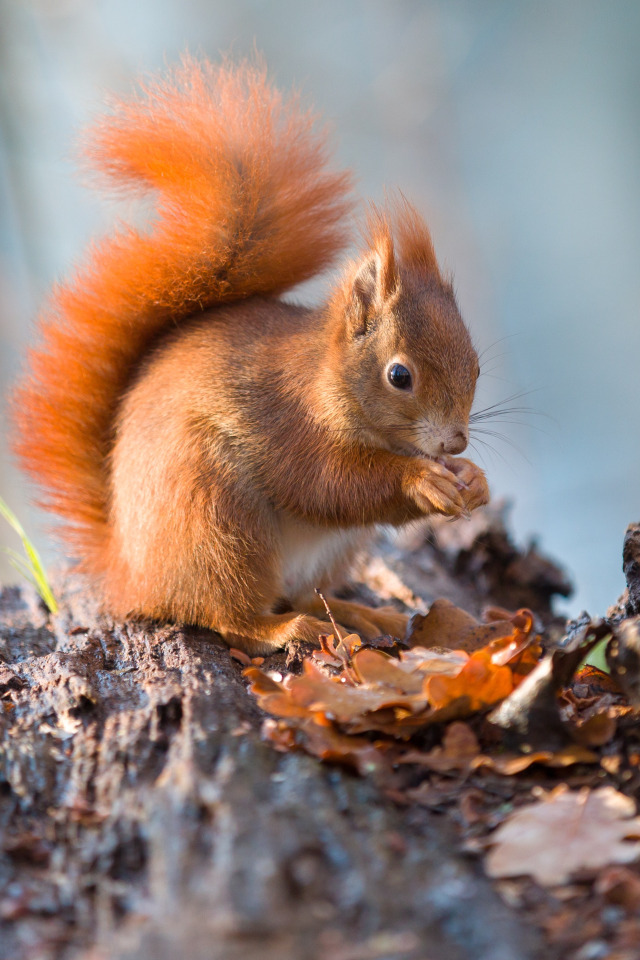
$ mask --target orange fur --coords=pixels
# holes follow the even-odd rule
[[[157,191],[157,216],[147,233],[127,227],[95,246],[73,281],[56,289],[40,323],[40,344],[29,354],[30,373],[17,392],[15,446],[25,468],[45,491],[47,505],[63,517],[66,544],[100,588],[107,608],[117,616],[140,615],[186,621],[218,629],[229,642],[254,653],[270,650],[298,637],[313,639],[323,627],[311,589],[329,587],[343,575],[378,523],[400,524],[435,511],[455,517],[488,499],[483,473],[469,461],[450,456],[464,449],[478,360],[450,287],[440,274],[428,228],[406,201],[370,214],[364,253],[346,271],[325,305],[317,311],[285,304],[277,295],[326,267],[345,244],[349,177],[328,168],[325,141],[295,97],[285,102],[257,68],[203,65],[187,59],[166,81],[150,82],[136,99],[115,104],[111,115],[95,126],[88,155],[120,188]],[[383,632],[403,618],[340,602],[339,613],[365,632]],[[411,369],[411,390],[398,390],[388,377],[394,362]]]
[[[167,79],[146,83],[137,99],[114,103],[112,113],[99,121],[88,137],[87,159],[119,187],[140,195],[157,190],[157,216],[148,233],[125,226],[114,236],[95,244],[73,280],[56,288],[39,322],[39,343],[28,355],[29,376],[15,395],[15,448],[23,465],[45,492],[44,505],[64,518],[63,537],[88,571],[99,571],[103,565],[108,519],[107,467],[116,410],[138,364],[162,331],[213,305],[261,294],[277,294],[317,273],[334,259],[346,242],[345,215],[349,209],[350,176],[328,170],[325,135],[314,131],[315,116],[302,108],[296,96],[287,101],[268,82],[264,70],[247,65],[218,67],[187,58]]]

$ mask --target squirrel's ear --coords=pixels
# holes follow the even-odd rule
[[[351,280],[348,312],[351,331],[353,336],[364,335],[386,303],[396,295],[398,288],[398,275],[393,246],[390,238],[386,235],[377,241],[374,249],[363,258],[356,268]]]

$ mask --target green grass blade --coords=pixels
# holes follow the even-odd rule
[[[15,552],[9,549],[12,565],[28,580],[33,584],[51,613],[57,613],[58,606],[48,581],[45,570],[38,552],[29,539],[19,520],[3,499],[0,496],[0,514],[9,524],[21,539],[28,563]]]
[[[20,564],[15,558],[10,558],[9,561],[10,565],[19,573],[21,577],[29,582],[37,590],[39,589],[29,569],[24,562]]]
[[[52,613],[56,613],[57,605],[50,588],[44,568],[38,553],[29,540],[25,538],[23,541],[24,548],[30,562],[30,568],[36,581],[37,587],[41,596],[49,608]],[[49,605],[53,601],[54,609]]]
[[[3,499],[0,496],[0,513],[4,518],[21,538],[21,539],[25,537],[25,532],[16,516]]]
[[[9,558],[13,566],[18,565],[22,568],[22,572],[28,573],[30,577],[33,577],[33,573],[26,559],[16,551],[8,547],[3,547],[2,550]]]

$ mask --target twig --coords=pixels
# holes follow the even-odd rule
[[[315,587],[315,592],[322,601],[324,605],[329,618],[335,632],[337,638],[340,643],[343,639],[341,635],[336,622],[331,611],[327,601],[325,597],[319,589]]]

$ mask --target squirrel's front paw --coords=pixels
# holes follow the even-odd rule
[[[419,470],[405,482],[405,493],[420,509],[426,515],[437,512],[454,517],[461,515],[466,509],[465,503],[467,492],[464,488],[466,481],[459,480],[457,476],[443,465],[434,461],[427,461],[420,465]]]
[[[455,475],[456,479],[464,486],[461,492],[465,510],[470,511],[489,502],[490,496],[489,489],[484,472],[474,463],[467,458],[443,458],[442,462],[448,471]]]

